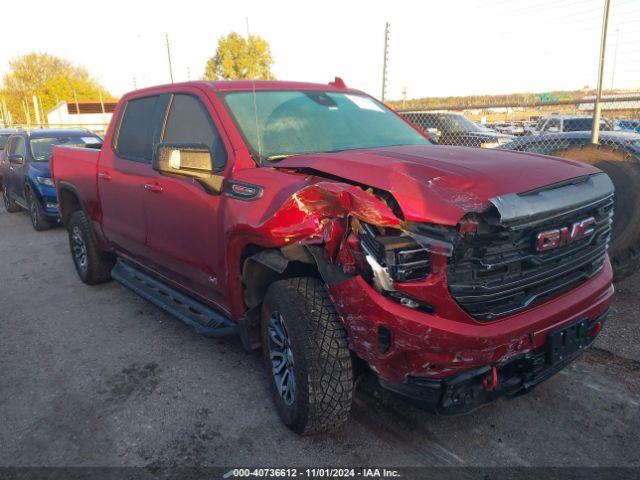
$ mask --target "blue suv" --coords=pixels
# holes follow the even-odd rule
[[[4,205],[7,211],[12,213],[24,209],[29,212],[34,229],[39,231],[48,229],[58,223],[58,205],[56,191],[51,176],[49,161],[53,146],[62,144],[71,146],[101,148],[102,139],[92,132],[79,130],[64,130],[44,129],[31,131],[19,131],[11,135],[6,141],[3,160],[0,166],[2,181],[2,193]]]

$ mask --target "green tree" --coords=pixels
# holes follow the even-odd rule
[[[4,75],[0,95],[5,97],[8,108],[11,112],[14,123],[26,123],[26,117],[24,103],[28,102],[30,121],[35,123],[35,114],[32,101],[33,95],[37,96],[40,104],[42,121],[46,121],[46,111],[61,101],[74,101],[74,91],[78,101],[87,100],[98,101],[101,92],[104,101],[114,99],[89,73],[84,67],[76,65],[64,59],[45,53],[30,53],[13,59],[9,64],[9,71]]]
[[[234,32],[219,39],[215,55],[208,60],[205,67],[204,79],[213,80],[259,79],[263,80],[274,79],[271,69],[273,62],[268,42],[258,36],[250,35],[248,39]]]

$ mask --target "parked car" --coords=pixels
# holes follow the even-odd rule
[[[50,228],[58,222],[58,204],[54,185],[50,175],[49,161],[52,147],[56,145],[65,144],[71,146],[99,146],[102,141],[98,136],[88,131],[74,130],[57,130],[44,129],[29,131],[19,131],[10,135],[6,141],[5,152],[6,159],[0,167],[3,176],[2,191],[4,205],[7,211],[12,213],[24,209],[29,211],[34,230],[45,230]]]
[[[511,135],[505,135],[472,122],[462,115],[454,113],[422,112],[406,112],[402,114],[412,123],[431,135],[439,144],[446,145],[456,145],[474,147],[492,148],[511,141],[515,138]]]
[[[563,133],[550,133],[534,136],[527,136],[513,140],[513,141],[500,147],[501,149],[512,150],[550,155],[575,145],[583,146],[589,144],[591,140],[591,131],[572,131]],[[640,134],[630,132],[618,131],[604,131],[599,134],[599,139],[601,144],[614,146],[640,158]]]
[[[534,132],[536,134],[542,134],[568,132],[578,132],[591,131],[593,124],[593,117],[588,115],[557,115],[555,114],[541,118]],[[606,119],[602,119],[600,123],[600,131],[609,131],[614,130],[613,125]]]
[[[617,120],[616,125],[619,129],[627,131],[631,131],[633,132],[640,133],[640,120]]]
[[[522,136],[525,132],[524,127],[522,123],[511,122],[509,123],[500,123],[492,124],[491,127],[494,130],[499,133],[506,134],[514,136]]]
[[[307,434],[334,429],[348,421],[356,372],[370,370],[383,386],[441,414],[465,413],[500,396],[526,393],[577,358],[601,331],[613,294],[611,268],[606,252],[610,230],[613,184],[599,169],[575,162],[517,152],[432,145],[423,134],[376,100],[337,81],[327,85],[287,82],[183,82],[124,94],[118,104],[101,150],[53,147],[52,171],[76,269],[83,282],[93,285],[113,278],[210,337],[239,335],[246,349],[261,348],[275,404],[284,423],[298,433]]]
[[[5,162],[5,148],[6,142],[10,135],[18,131],[15,129],[0,129],[0,189],[4,178],[2,177],[4,168],[3,166]]]
[[[611,178],[616,189],[615,206],[616,215],[613,225],[611,246],[609,252],[613,265],[616,281],[631,275],[640,269],[640,187],[640,134],[623,131],[602,131],[599,135],[599,145],[595,146],[591,145],[591,131],[580,131],[523,137],[501,147],[505,149],[558,156],[591,164],[606,172]]]

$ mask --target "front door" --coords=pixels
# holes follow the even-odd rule
[[[113,143],[113,149],[104,148],[100,158],[98,173],[98,186],[103,215],[103,230],[106,237],[118,247],[120,251],[143,263],[147,256],[146,237],[147,219],[145,215],[144,203],[147,192],[146,187],[153,172],[151,165],[154,144],[158,141],[169,96],[165,95],[155,95],[128,100],[124,105],[117,133]]]
[[[147,224],[147,242],[151,264],[159,273],[194,293],[219,306],[224,306],[221,287],[225,279],[221,277],[224,267],[224,234],[222,230],[222,206],[223,196],[210,194],[194,179],[178,176],[161,175],[154,171],[153,188],[147,190],[145,197]],[[200,96],[200,90],[187,88],[176,92],[169,101],[169,109],[164,130],[160,142],[208,145],[212,154],[214,171],[221,172],[226,164],[227,154],[215,122],[213,108],[205,96]]]

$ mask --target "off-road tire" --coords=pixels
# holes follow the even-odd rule
[[[262,310],[262,340],[265,364],[275,404],[282,421],[297,434],[308,435],[339,429],[348,419],[351,409],[354,386],[352,361],[347,341],[347,333],[330,299],[324,284],[316,278],[301,277],[277,281],[270,285],[264,300]],[[277,388],[270,355],[269,338],[269,326],[273,312],[280,313],[290,340],[289,344],[292,352],[296,390],[292,405],[287,405]]]
[[[115,264],[115,258],[111,255],[100,250],[97,245],[92,233],[88,216],[81,210],[72,213],[69,219],[67,228],[69,236],[69,241],[72,258],[77,272],[82,281],[87,284],[92,285],[106,282],[111,280],[111,271]],[[85,251],[85,262],[81,262],[81,257],[78,249],[80,249],[79,241],[81,241]]]
[[[21,210],[20,206],[10,197],[10,193],[7,189],[6,184],[2,184],[2,190],[3,202],[5,209],[8,213],[16,213]]]
[[[27,188],[25,191],[25,196],[27,201],[28,209],[29,214],[33,228],[37,231],[43,231],[48,230],[52,228],[52,223],[44,217],[43,211],[41,206],[31,189]]]
[[[616,189],[615,197],[614,216],[612,231],[612,239],[609,252],[614,272],[614,280],[618,281],[635,273],[640,267],[640,159],[620,149],[607,145],[587,145],[573,147],[553,153],[553,155],[586,163],[597,167],[609,175]]]

